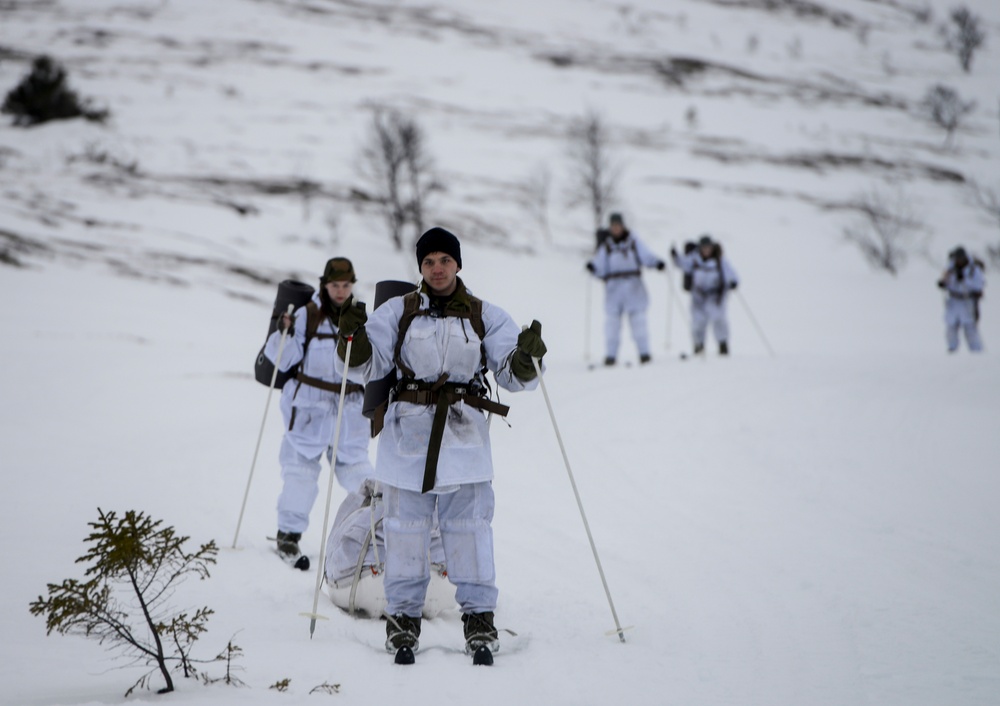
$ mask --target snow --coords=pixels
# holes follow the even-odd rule
[[[996,189],[999,9],[989,0],[966,3],[986,19],[989,36],[968,76],[942,47],[934,25],[916,22],[901,3],[851,1],[829,5],[871,26],[866,35],[824,21],[701,1],[502,3],[395,3],[101,0],[13,4],[0,15],[0,87],[12,86],[28,68],[15,54],[46,49],[67,63],[73,88],[113,109],[108,127],[69,121],[25,130],[0,125],[0,248],[15,234],[48,249],[14,253],[27,267],[1,267],[0,456],[9,488],[2,496],[4,600],[0,608],[0,703],[22,706],[167,702],[181,704],[355,703],[877,705],[994,704],[1000,689],[1000,475],[1000,375],[995,270],[990,270],[981,326],[988,350],[979,356],[944,354],[941,296],[933,285],[948,251],[960,242],[982,256],[998,234],[961,184],[930,179],[917,165],[942,166]],[[499,626],[511,629],[492,669],[473,669],[463,654],[459,615],[425,623],[416,667],[400,668],[383,652],[383,624],[348,618],[321,596],[322,620],[308,637],[315,576],[288,570],[271,552],[281,424],[274,397],[236,550],[231,547],[267,392],[250,377],[275,288],[239,272],[313,280],[332,254],[354,259],[360,296],[370,301],[376,280],[416,278],[414,258],[392,250],[378,217],[345,201],[373,104],[401,106],[419,117],[450,190],[438,196],[434,212],[463,238],[464,281],[523,323],[539,319],[549,348],[547,386],[627,642],[620,644],[541,392],[503,396],[512,407],[508,425],[493,421]],[[242,649],[242,689],[178,679],[175,694],[121,696],[141,673],[89,640],[49,635],[26,607],[50,583],[81,575],[82,540],[98,509],[143,511],[221,549],[210,580],[180,586],[176,605],[216,610],[194,653],[210,659],[232,638]],[[620,210],[657,252],[707,231],[720,238],[744,282],[731,306],[733,356],[680,362],[689,338],[666,277],[649,272],[654,363],[589,371],[583,355],[602,356],[600,289],[582,273],[591,230],[584,209],[566,207],[565,127],[591,106],[609,119],[624,168]],[[853,195],[875,186],[903,190],[927,224],[927,255],[913,257],[897,278],[873,271],[841,237]],[[907,110],[845,102],[799,100],[772,84],[755,86],[715,74],[672,88],[624,59],[647,60],[665,55],[697,57],[771,77],[899,97]],[[933,82],[951,85],[980,104],[952,149],[912,108]],[[551,243],[515,203],[516,188],[541,163],[552,168]],[[883,158],[892,168],[795,168],[772,158],[822,152]],[[233,184],[240,179],[317,181],[320,196],[272,195]],[[304,546],[315,558],[320,542],[326,474]],[[541,58],[548,52],[595,62],[562,69]],[[323,683],[341,685],[332,697],[308,693]],[[705,155],[709,148],[742,158],[728,163]],[[251,204],[257,213],[242,217],[228,203]],[[935,22],[943,21],[950,6],[934,1]],[[697,107],[698,127],[684,124],[690,106]],[[626,335],[622,359],[637,357]],[[267,688],[288,677],[288,693]]]

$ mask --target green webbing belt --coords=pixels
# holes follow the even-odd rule
[[[469,383],[447,383],[447,374],[443,374],[435,383],[404,379],[399,382],[396,389],[395,400],[417,404],[434,405],[435,409],[429,441],[421,492],[426,493],[433,489],[436,481],[436,472],[449,406],[461,401],[468,406],[488,412],[506,416],[510,407],[471,393]]]

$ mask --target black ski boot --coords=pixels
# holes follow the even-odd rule
[[[651,362],[651,355],[649,354],[641,354],[639,360],[640,364],[645,364]]]
[[[385,647],[388,652],[395,652],[395,664],[413,664],[415,660],[414,653],[419,647],[418,639],[421,629],[421,617],[414,618],[401,614],[393,616],[387,616],[386,632],[387,636]]]
[[[694,347],[693,354],[696,355],[700,355],[704,353],[704,344],[696,344]]]
[[[491,665],[493,661],[493,653],[499,649],[498,633],[494,625],[494,612],[485,612],[483,613],[467,613],[462,616],[466,641],[466,652],[474,656],[474,665]]]
[[[301,537],[301,533],[294,533],[278,530],[276,540],[276,549],[280,557],[287,563],[297,569],[304,571],[309,569],[310,565],[308,557],[302,554],[298,543]]]
[[[617,360],[613,357],[608,356],[604,360],[604,365],[610,367],[615,365]]]
[[[725,341],[719,342],[719,354],[722,356],[727,356],[729,353],[728,343]]]

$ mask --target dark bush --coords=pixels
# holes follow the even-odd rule
[[[108,111],[93,109],[86,100],[81,100],[74,91],[68,87],[66,71],[59,63],[47,56],[39,56],[34,62],[30,73],[13,89],[9,92],[0,108],[0,112],[14,116],[14,124],[20,126],[31,126],[54,120],[82,117],[92,121],[102,122],[108,117]]]

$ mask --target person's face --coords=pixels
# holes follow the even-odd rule
[[[324,285],[327,293],[331,300],[336,306],[341,306],[351,296],[353,288],[353,283],[348,281],[332,281]]]
[[[609,231],[614,238],[619,239],[621,238],[624,232],[624,227],[620,222],[616,221],[609,224]]]
[[[446,296],[454,292],[457,285],[457,274],[460,269],[456,260],[446,253],[434,252],[425,256],[421,263],[421,275],[432,293],[441,296]]]
[[[711,256],[713,248],[710,244],[707,244],[699,246],[699,250],[702,258],[707,258]]]

